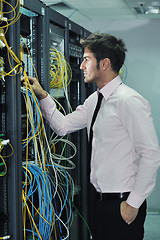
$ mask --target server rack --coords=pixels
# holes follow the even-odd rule
[[[21,38],[17,36],[21,34],[23,38],[28,41],[29,46],[32,56],[34,65],[37,70],[40,82],[45,89],[50,93],[49,78],[50,65],[49,56],[49,52],[51,36],[52,33],[56,33],[57,36],[61,36],[64,41],[64,52],[66,59],[70,64],[73,70],[73,77],[72,82],[68,90],[69,97],[73,104],[73,109],[78,105],[83,102],[86,96],[86,89],[81,72],[79,68],[82,58],[82,49],[79,43],[80,38],[88,34],[82,27],[69,20],[60,14],[46,6],[38,0],[31,1],[29,0],[23,0],[25,10],[30,12],[31,16],[23,12],[21,19],[12,26],[10,26],[8,33],[6,36],[9,44],[17,56],[20,57],[20,46]],[[5,83],[1,82],[0,90],[1,92],[1,100],[0,104],[1,110],[0,114],[1,133],[5,132],[7,136],[13,144],[14,153],[8,163],[8,173],[1,181],[0,193],[2,193],[3,199],[0,200],[2,204],[0,210],[3,217],[1,226],[3,235],[10,234],[12,239],[21,240],[23,238],[21,190],[22,176],[22,164],[23,154],[21,142],[26,129],[25,122],[21,116],[26,113],[23,107],[23,102],[21,96],[21,88],[20,79],[21,75],[17,75],[12,77],[6,77]],[[87,221],[86,201],[87,195],[87,190],[85,186],[86,172],[85,174],[86,166],[86,134],[84,130],[69,137],[80,149],[74,161],[76,162],[77,167],[75,171],[71,174],[77,186],[75,196],[75,205]],[[71,229],[70,239],[78,240],[81,239],[88,240],[88,235],[87,228],[77,215],[75,210],[74,216],[75,216]],[[25,56],[23,64],[28,67],[28,75],[36,76],[35,73],[31,67],[27,62],[27,52],[25,52]],[[14,5],[16,4],[16,0],[12,0],[10,4]],[[62,96],[60,100],[65,106],[65,102]],[[50,135],[50,130],[48,129],[47,134]],[[32,35],[32,40],[30,40],[30,35]]]
[[[86,98],[93,90],[93,86],[90,87],[90,92],[88,92],[88,86],[84,82],[83,77],[83,73],[80,69],[80,65],[82,61],[83,54],[83,50],[80,44],[80,39],[85,38],[91,34],[87,31],[77,24],[68,19],[69,42],[69,59],[73,72],[73,79],[70,85],[70,98],[74,109],[80,104],[82,104]],[[77,195],[78,201],[76,202],[77,206],[83,217],[88,224],[88,182],[89,178],[88,174],[87,143],[87,138],[86,129],[75,133],[71,135],[73,140],[77,145],[78,151],[77,155],[75,159],[77,166],[75,170],[76,179],[75,181],[78,186],[80,186],[80,190]],[[89,238],[89,232],[86,226],[80,217],[77,221],[79,231],[79,235],[77,239],[85,239],[85,240]]]
[[[52,9],[48,8],[48,13],[50,28],[50,37],[51,41],[56,41],[53,43],[57,42],[57,46],[55,46],[57,50],[58,50],[64,54],[67,62],[70,64],[72,70],[72,74],[73,74],[73,70],[72,65],[70,59],[70,42],[69,44],[70,37],[70,33],[68,29],[69,25],[68,19],[56,12]],[[79,239],[80,233],[79,223],[79,219],[76,215],[74,211],[73,213],[74,216],[72,224],[70,228],[70,238],[68,239]],[[71,86],[73,81],[74,75],[72,75],[72,79],[70,84],[68,87],[68,92],[69,100],[73,102],[74,99],[76,94],[75,90],[71,89]],[[67,103],[64,96],[63,89],[61,89],[61,93],[59,95],[58,100],[63,106],[66,110],[66,112],[68,112],[67,105]],[[75,182],[77,182],[79,175],[79,174],[73,176],[73,171],[75,170],[71,170],[70,174]],[[54,97],[56,97],[56,89],[50,89],[50,94]],[[76,146],[77,148],[77,143],[73,137],[74,136],[69,136],[69,140],[73,142]],[[58,45],[58,41],[62,43],[63,42],[64,43],[63,48],[59,46]],[[73,159],[73,162],[77,165],[77,160]],[[68,149],[66,149],[69,155],[71,150],[67,148]],[[81,169],[78,169],[79,173]],[[74,91],[74,95],[73,93],[72,91]],[[78,96],[79,98],[79,93]],[[77,170],[77,166],[76,167]]]
[[[82,49],[79,42],[82,35],[82,29],[80,26],[69,20],[68,20],[67,24],[68,46],[68,53],[67,51],[69,61],[72,71],[72,80],[69,87],[69,94],[70,100],[72,107],[73,111],[81,102],[81,83],[82,77],[80,68],[80,64],[82,59]],[[82,136],[81,131],[79,131],[75,133],[72,133],[70,137],[72,142],[76,145],[77,149],[77,153],[73,160],[76,164],[76,168],[72,171],[72,176],[74,180],[75,184],[75,187],[74,204],[79,211],[80,213],[82,208],[81,201],[81,178],[80,174],[81,172],[81,168],[80,164],[82,160],[81,157],[81,151],[85,151],[86,150],[81,148],[81,138]],[[74,212],[74,222],[72,226],[71,227],[71,239],[78,239],[76,240],[83,239],[81,235],[81,228],[82,224],[84,224],[82,220],[79,216],[75,210]]]
[[[21,133],[20,128],[21,124],[20,117],[21,106],[20,102],[20,85],[19,76],[16,74],[5,74],[4,80],[1,77],[1,110],[2,110],[0,118],[1,118],[1,132],[3,136],[9,140],[14,150],[12,154],[7,161],[7,171],[5,176],[1,178],[1,196],[2,206],[5,209],[1,209],[2,219],[5,222],[1,222],[1,230],[0,235],[5,237],[9,239],[22,239],[21,202],[21,151],[18,149],[21,149]],[[3,70],[7,73],[11,70],[11,65],[13,68],[17,65],[11,56],[10,58],[10,62],[7,53],[7,49],[6,44],[12,47],[11,51],[13,51],[18,58],[20,54],[19,49],[19,41],[18,37],[20,32],[20,24],[18,20],[14,24],[10,24],[5,33],[1,32],[6,40],[5,46],[2,55],[4,61]],[[8,22],[8,19],[13,19],[17,15],[18,17],[18,9],[15,9],[14,15],[9,6],[16,6],[16,1],[11,0],[9,5],[6,3],[2,3],[3,9],[0,10],[5,13],[6,21],[4,25]]]
[[[46,78],[48,80],[49,72],[48,53],[47,36],[48,38],[47,32],[48,28],[47,24],[46,7],[44,4],[37,0],[35,1],[31,1],[25,0],[24,3],[23,15],[21,19],[21,33],[22,37],[28,44],[26,51],[24,53],[24,66],[27,71],[27,76],[37,77],[43,87],[47,90]],[[33,171],[31,164],[35,165],[35,160],[34,156],[35,150],[34,140],[22,145],[22,159],[24,168],[29,162],[30,171]],[[28,240],[33,238],[32,232],[29,231],[32,230],[32,225],[29,219],[29,212],[32,208],[32,205],[24,201],[30,201],[27,195],[28,191],[27,188],[26,196],[26,200],[24,200],[25,195],[23,198],[23,209],[27,204],[29,209],[26,214],[24,209],[23,212],[23,225],[22,227],[26,230],[23,230],[25,235],[23,238]],[[22,143],[24,143],[23,139],[27,139],[28,129],[27,131],[28,111],[24,100],[22,97],[22,106],[21,110],[22,114],[21,116],[22,126]],[[33,195],[33,201],[32,203],[37,209],[40,205],[38,194]],[[23,176],[22,180],[26,179],[26,173],[23,168]],[[38,238],[36,230],[34,234],[34,239]],[[26,28],[29,24],[28,31],[26,31]],[[26,148],[27,143],[28,147],[28,151]],[[27,160],[25,158],[27,152]],[[23,47],[25,48],[26,42]],[[23,29],[23,23],[25,26]],[[21,195],[24,195],[23,191]],[[33,232],[35,228],[33,226]],[[21,45],[23,43],[23,39],[22,41]],[[39,150],[39,145],[37,147]]]
[[[72,80],[68,88],[68,92],[70,101],[72,105],[73,110],[80,104],[82,103],[86,97],[86,93],[87,89],[84,83],[82,73],[80,69],[80,65],[82,60],[83,51],[80,45],[80,38],[88,36],[90,33],[81,27],[48,7],[47,12],[48,19],[51,29],[49,28],[51,32],[53,31],[55,35],[59,35],[63,38],[64,36],[64,52],[66,60],[68,61],[71,67],[72,71]],[[76,190],[74,198],[76,206],[81,213],[85,220],[87,221],[87,195],[86,182],[83,180],[88,178],[84,175],[86,175],[86,164],[87,144],[86,134],[85,130],[78,133],[72,134],[68,138],[77,146],[78,152],[73,161],[76,165],[76,169],[71,171],[71,175],[73,178],[76,185]],[[71,227],[70,232],[70,239],[88,239],[88,232],[87,228],[84,223],[75,211],[74,214],[74,220]],[[65,102],[63,98],[63,92],[62,95],[58,100],[63,104],[65,108]],[[52,88],[50,93],[52,94]],[[80,171],[83,169],[85,171]]]
[[[32,33],[34,45],[32,47],[34,50],[33,56],[34,60],[34,64],[37,70],[40,82],[45,89],[48,90],[48,86],[46,83],[49,76],[49,70],[48,53],[49,49],[48,40],[48,27],[49,29],[48,20],[47,9],[45,5],[41,2],[38,0],[31,1],[29,0],[24,0],[24,6],[25,8],[30,10],[37,14],[37,18],[36,16],[34,20],[33,18],[33,31]]]
[[[47,8],[46,12],[47,10],[48,26],[48,43],[47,41],[48,46],[48,50],[49,68],[49,72],[51,63],[50,60],[50,56],[51,48],[54,49],[54,48],[59,52],[65,55],[66,55],[65,52],[66,41],[65,36],[65,31],[66,17],[58,13],[52,9],[48,7]],[[56,98],[63,99],[64,97],[64,93],[62,89],[61,90],[59,94],[57,96],[57,89],[55,88],[51,88],[50,85],[50,77],[49,77],[47,82],[48,86],[48,92],[54,97],[58,97]]]

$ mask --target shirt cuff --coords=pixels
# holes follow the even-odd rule
[[[145,199],[139,196],[133,192],[131,192],[128,197],[126,202],[131,206],[135,208],[139,208],[141,206]]]

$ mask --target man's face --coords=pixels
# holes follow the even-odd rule
[[[98,81],[100,78],[100,71],[101,70],[97,69],[97,61],[92,52],[86,47],[84,50],[83,61],[81,64],[80,69],[83,70],[84,74],[84,82],[87,83],[93,83],[98,82]]]

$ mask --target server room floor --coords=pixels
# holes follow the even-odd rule
[[[146,218],[145,225],[145,235],[144,240],[160,240],[160,214],[150,213],[148,213]]]

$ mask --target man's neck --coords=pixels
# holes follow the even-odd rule
[[[100,80],[102,81],[97,82],[97,86],[100,90],[101,89],[116,77],[119,75],[117,73],[113,73],[108,76],[103,76],[105,77]]]

